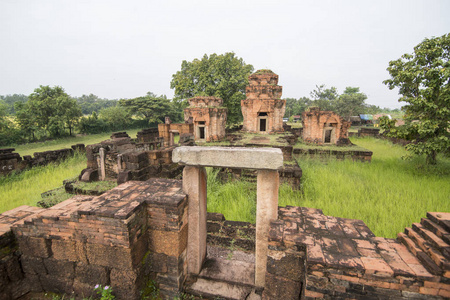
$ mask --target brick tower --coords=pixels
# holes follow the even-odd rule
[[[278,86],[278,75],[269,70],[259,70],[249,76],[249,84],[246,88],[246,99],[241,101],[241,105],[243,117],[243,131],[252,132],[264,133],[279,132],[283,131],[283,117],[285,113],[285,100],[280,99],[282,92],[282,86]]]

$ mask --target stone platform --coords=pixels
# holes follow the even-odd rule
[[[297,207],[279,208],[279,219],[271,223],[269,248],[268,273],[266,277],[266,286],[278,286],[283,288],[268,290],[267,298],[289,298],[298,292],[292,288],[302,286],[302,299],[419,299],[444,299],[450,297],[449,233],[450,213],[428,213],[428,219],[422,219],[421,224],[414,224],[413,229],[407,228],[405,234],[401,233],[398,240],[376,237],[361,220],[346,219],[323,215],[321,210]],[[299,257],[295,261],[304,272],[297,273],[286,264],[293,257]],[[285,264],[287,270],[280,272]],[[297,284],[300,280],[304,285]],[[297,276],[304,277],[299,280]]]

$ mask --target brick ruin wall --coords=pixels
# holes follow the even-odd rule
[[[187,135],[187,136],[195,134],[194,133],[194,125],[191,123],[171,123],[167,124],[158,124],[158,133],[160,138],[163,138],[164,144],[164,146],[169,146],[170,144],[170,136],[171,136],[170,132],[173,131],[177,131],[180,136],[181,137]]]
[[[162,296],[173,298],[179,291],[186,275],[186,266],[185,262],[187,238],[187,198],[181,191],[181,181],[165,179],[154,179],[148,182],[129,181],[98,197],[86,196],[76,196],[48,209],[42,209],[23,205],[0,215],[0,242],[2,259],[0,263],[0,299],[16,299],[30,292],[50,292],[87,297],[92,296],[96,284],[111,285],[118,299],[140,299],[140,292],[151,279],[158,283]]]
[[[351,159],[355,161],[367,162],[371,162],[371,160],[373,153],[372,151],[351,150],[341,151],[334,150],[312,149],[306,149],[294,148],[293,151],[293,155],[297,156],[321,157],[323,158],[336,157],[336,159]]]
[[[127,182],[99,197],[76,196],[49,209],[22,206],[0,215],[0,299],[16,299],[30,292],[51,292],[91,296],[96,284],[111,285],[118,299],[139,299],[139,293],[150,279],[156,282],[163,297],[171,299],[181,291],[186,278],[187,220],[187,198],[181,191],[181,181],[165,179],[153,179],[147,182]],[[286,206],[278,209],[279,218],[271,222],[265,287],[262,295],[263,299],[445,299],[450,298],[450,266],[449,261],[450,213],[428,213],[427,218],[400,233],[397,240],[375,237],[363,221],[326,216],[318,209]],[[249,223],[228,221],[220,214],[208,213],[208,244],[254,251],[255,226]]]
[[[151,178],[174,178],[181,174],[182,167],[173,163],[171,158],[174,147],[164,147],[164,139],[153,129],[147,129],[138,133],[138,138],[137,142],[131,139],[125,132],[115,133],[110,139],[97,144],[90,145],[86,146],[87,166],[80,175],[80,179],[84,181],[89,181],[102,179],[101,169],[102,164],[100,152],[104,148],[104,158],[105,178],[102,180],[116,180],[121,183],[131,180],[138,180],[142,181]]]
[[[0,176],[8,175],[13,172],[19,172],[32,167],[46,165],[50,163],[59,161],[67,158],[73,155],[75,151],[84,152],[85,150],[85,146],[86,145],[82,144],[71,145],[71,149],[63,149],[40,152],[36,152],[32,155],[34,156],[26,155],[22,157],[18,153],[14,153],[15,149],[11,148],[0,149]]]
[[[326,143],[341,145],[349,144],[348,135],[348,130],[352,124],[344,120],[343,118],[331,111],[322,111],[317,107],[313,107],[302,113],[302,122],[303,126],[302,135],[302,139],[306,142],[322,145]],[[331,130],[331,133],[329,137],[330,141],[326,141],[325,132],[327,130]]]

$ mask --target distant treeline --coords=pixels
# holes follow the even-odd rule
[[[88,95],[83,95],[80,97],[71,97],[75,99],[79,106],[83,115],[91,115],[94,111],[98,113],[101,109],[115,106],[119,103],[117,99],[112,99],[100,98],[92,93]],[[6,114],[13,115],[17,114],[14,108],[15,103],[24,103],[28,101],[28,96],[21,94],[15,94],[11,95],[0,95],[0,105],[5,105]]]
[[[126,129],[151,127],[164,121],[164,117],[168,116],[174,121],[178,122],[182,121],[183,106],[182,102],[170,100],[164,95],[159,96],[150,92],[144,96],[131,99],[112,100],[100,98],[92,94],[79,97],[72,97],[66,93],[62,87],[41,86],[28,96],[19,94],[0,96],[0,146],[6,146],[72,135],[76,133],[89,134]]]
[[[298,99],[294,98],[286,98],[286,110],[285,117],[289,118],[296,115],[300,115],[311,106],[316,106],[323,110],[333,111],[339,115],[347,119],[351,116],[357,116],[361,114],[366,114],[389,113],[400,114],[400,109],[381,108],[378,106],[365,103],[367,96],[357,87],[347,87],[342,94],[339,94],[335,87],[328,88],[324,85],[319,85],[310,93],[310,97],[302,97]]]

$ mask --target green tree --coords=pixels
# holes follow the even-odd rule
[[[148,125],[154,125],[159,123],[163,123],[166,116],[170,117],[174,122],[179,121],[179,112],[175,111],[175,105],[164,95],[158,96],[148,91],[147,96],[130,99],[123,99],[119,101],[120,106],[127,108],[131,114],[132,114],[147,121]]]
[[[359,87],[347,87],[344,92],[344,93],[339,96],[335,101],[334,106],[334,111],[341,116],[348,119],[351,116],[358,115],[365,111],[366,107],[364,103],[367,98],[367,96],[359,91]]]
[[[90,115],[94,111],[98,113],[101,109],[111,107],[117,106],[118,102],[119,101],[115,100],[102,99],[92,93],[88,95],[83,95],[80,97],[75,98],[77,102],[80,106],[83,114],[86,115]]]
[[[115,130],[124,129],[130,125],[132,120],[132,117],[129,111],[119,106],[110,107],[101,109],[99,113],[99,117],[105,122],[110,129]]]
[[[70,98],[68,94],[65,93],[63,87],[56,86],[52,88],[48,86],[39,86],[29,97],[26,108],[29,113],[30,122],[35,123],[38,128],[42,128],[48,132],[51,136],[56,137],[63,135],[65,131],[65,127],[68,127],[71,135],[74,123],[81,115],[81,111],[76,101]]]
[[[311,92],[310,94],[313,100],[311,104],[311,106],[316,106],[320,107],[321,110],[334,110],[336,100],[337,100],[339,96],[336,88],[334,87],[328,88],[323,84],[319,86],[316,85],[316,89]]]
[[[236,123],[242,120],[242,115],[240,102],[245,98],[245,89],[248,84],[248,77],[253,71],[253,66],[244,62],[242,58],[236,57],[234,53],[226,53],[221,55],[213,54],[209,56],[205,54],[202,59],[195,59],[191,62],[183,61],[180,70],[172,76],[171,88],[175,89],[175,100],[184,100],[196,96],[215,96],[223,99],[224,105],[228,110],[227,122],[231,124]]]
[[[69,129],[69,135],[72,135],[72,131],[82,115],[81,108],[77,103],[75,99],[68,97],[61,97],[58,101],[58,114],[61,118],[65,128]]]
[[[28,97],[26,95],[20,94],[12,94],[14,95],[10,95],[0,96],[0,99],[3,100],[7,107],[6,112],[8,114],[14,115],[15,113],[15,108],[14,110],[15,103],[19,102],[24,103],[27,101],[28,101]]]
[[[106,131],[107,131],[108,127],[106,123],[101,119],[99,119],[97,113],[93,111],[91,116],[84,117],[80,118],[80,119],[77,125],[79,132],[85,134],[93,134],[100,133]]]
[[[407,123],[403,130],[390,134],[394,136],[407,139],[412,141],[405,147],[416,155],[426,154],[428,164],[435,164],[437,153],[449,151],[450,145],[450,64],[449,60],[450,52],[450,33],[442,36],[424,40],[414,48],[414,54],[405,54],[399,59],[389,62],[388,71],[391,77],[383,82],[391,89],[398,88],[401,97],[398,101],[408,103],[402,107],[405,113],[404,118]]]
[[[0,131],[4,131],[9,125],[10,123],[7,117],[9,108],[7,104],[6,104],[4,100],[0,99]]]
[[[16,102],[15,105],[16,117],[16,121],[19,127],[27,138],[31,140],[35,140],[36,136],[36,131],[39,129],[37,125],[35,120],[34,115],[31,110],[28,102],[22,103],[24,102]]]
[[[298,99],[292,98],[286,98],[286,108],[285,117],[289,118],[294,115],[300,115],[306,110],[308,106],[310,106],[312,102],[309,98],[305,97],[303,97]]]

